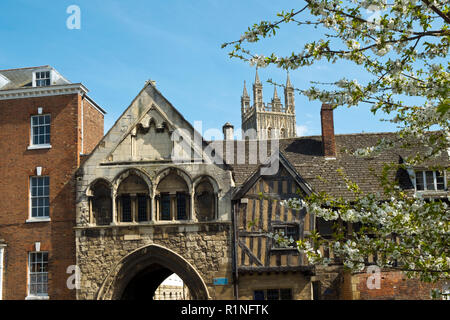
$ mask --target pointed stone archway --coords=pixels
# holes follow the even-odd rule
[[[150,299],[160,283],[172,273],[176,273],[189,288],[191,299],[196,300],[211,300],[205,283],[199,274],[191,264],[178,254],[171,250],[159,245],[152,244],[141,248],[134,251],[122,259],[110,273],[105,280],[97,295],[97,300],[113,300],[146,298]]]

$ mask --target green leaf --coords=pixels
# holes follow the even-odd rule
[[[438,105],[437,109],[438,113],[440,113],[442,117],[443,116],[450,110],[450,98],[447,98]]]

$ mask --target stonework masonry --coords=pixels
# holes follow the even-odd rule
[[[154,299],[155,300],[190,300],[189,295],[188,289],[184,286],[167,285],[161,284],[158,288],[155,294]]]
[[[172,163],[170,156],[177,143],[171,141],[170,134],[179,127],[193,134],[193,129],[152,84],[148,83],[108,133],[100,142],[78,171],[77,176],[77,224],[76,231],[77,263],[81,271],[81,288],[77,293],[77,299],[123,299],[128,285],[134,281],[129,277],[142,267],[142,272],[150,268],[168,269],[176,273],[189,285],[199,287],[199,292],[189,287],[193,298],[220,299],[233,299],[232,283],[222,286],[213,286],[214,278],[231,278],[231,188],[233,184],[230,172],[222,165],[186,162]],[[147,219],[139,222],[133,213],[132,221],[124,221],[121,193],[127,191],[132,199],[139,188],[147,200]],[[181,188],[186,201],[186,217],[180,220],[174,215],[177,202],[171,202],[171,221],[163,220],[163,194],[178,196],[177,188]],[[97,215],[103,209],[96,209],[95,187],[99,181],[107,190],[112,208],[108,209],[108,224],[100,226]],[[206,213],[207,218],[200,221],[201,208],[198,204],[199,186],[206,181],[210,187],[211,205]],[[124,276],[126,280],[120,278],[124,270],[135,263]],[[147,257],[152,257],[149,261],[134,262]],[[125,187],[131,178],[134,182]],[[173,270],[186,265],[185,269]],[[203,153],[201,149],[192,152]]]
[[[82,288],[78,294],[78,299],[111,299],[114,293],[114,276],[124,258],[134,251],[147,246],[157,244],[175,252],[195,267],[204,281],[211,299],[233,299],[231,286],[219,287],[213,285],[213,279],[217,277],[231,277],[231,254],[229,248],[231,247],[230,228],[230,223],[208,223],[201,225],[184,224],[176,225],[145,226],[133,228],[122,227],[90,229],[77,229],[77,235],[78,259],[82,277]],[[106,288],[100,297],[99,292],[102,287]],[[182,275],[178,275],[186,282]]]
[[[256,71],[255,81],[253,85],[253,97],[254,101],[252,107],[250,104],[250,98],[247,91],[245,81],[244,84],[243,94],[241,97],[241,107],[242,129],[244,134],[251,139],[291,138],[296,136],[296,127],[295,106],[294,91],[288,75],[284,93],[285,102],[283,107],[275,86],[274,93],[270,103],[265,104],[263,101],[263,87],[258,75],[258,71]]]

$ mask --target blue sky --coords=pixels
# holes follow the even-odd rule
[[[240,35],[251,25],[262,20],[275,19],[278,11],[302,7],[303,1],[211,0],[169,0],[165,1],[147,0],[114,1],[94,0],[2,0],[0,4],[0,69],[47,65],[51,65],[72,82],[82,82],[90,91],[90,96],[108,112],[105,119],[105,133],[142,88],[148,79],[155,80],[160,91],[190,122],[203,120],[203,130],[214,128],[220,129],[225,122],[230,122],[237,128],[241,128],[240,101],[244,79],[250,92],[256,70],[241,61],[227,57],[228,50],[219,48],[222,43],[239,39]],[[370,113],[368,105],[355,108],[338,108],[335,112],[335,133],[379,132],[396,130],[393,125],[379,120]],[[294,86],[303,89],[309,88],[311,81],[334,81],[341,77],[365,79],[365,72],[350,65],[321,62],[313,66],[292,71],[291,80]],[[278,53],[288,54],[303,47],[305,41],[317,39],[319,35],[315,29],[300,30],[296,27],[288,27],[280,31],[276,39],[270,39],[253,47],[259,52],[268,54],[275,48]],[[296,94],[296,116],[300,135],[320,135],[320,101],[310,101],[305,97]],[[66,10],[69,5],[78,5],[81,10],[81,30],[69,30],[66,26],[67,15]],[[258,70],[262,82],[270,78],[277,82],[285,83],[286,72],[273,67]],[[264,83],[264,101],[269,102],[273,94],[273,85]]]

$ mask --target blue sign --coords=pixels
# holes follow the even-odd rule
[[[228,283],[228,278],[214,278],[214,285],[227,285]]]

